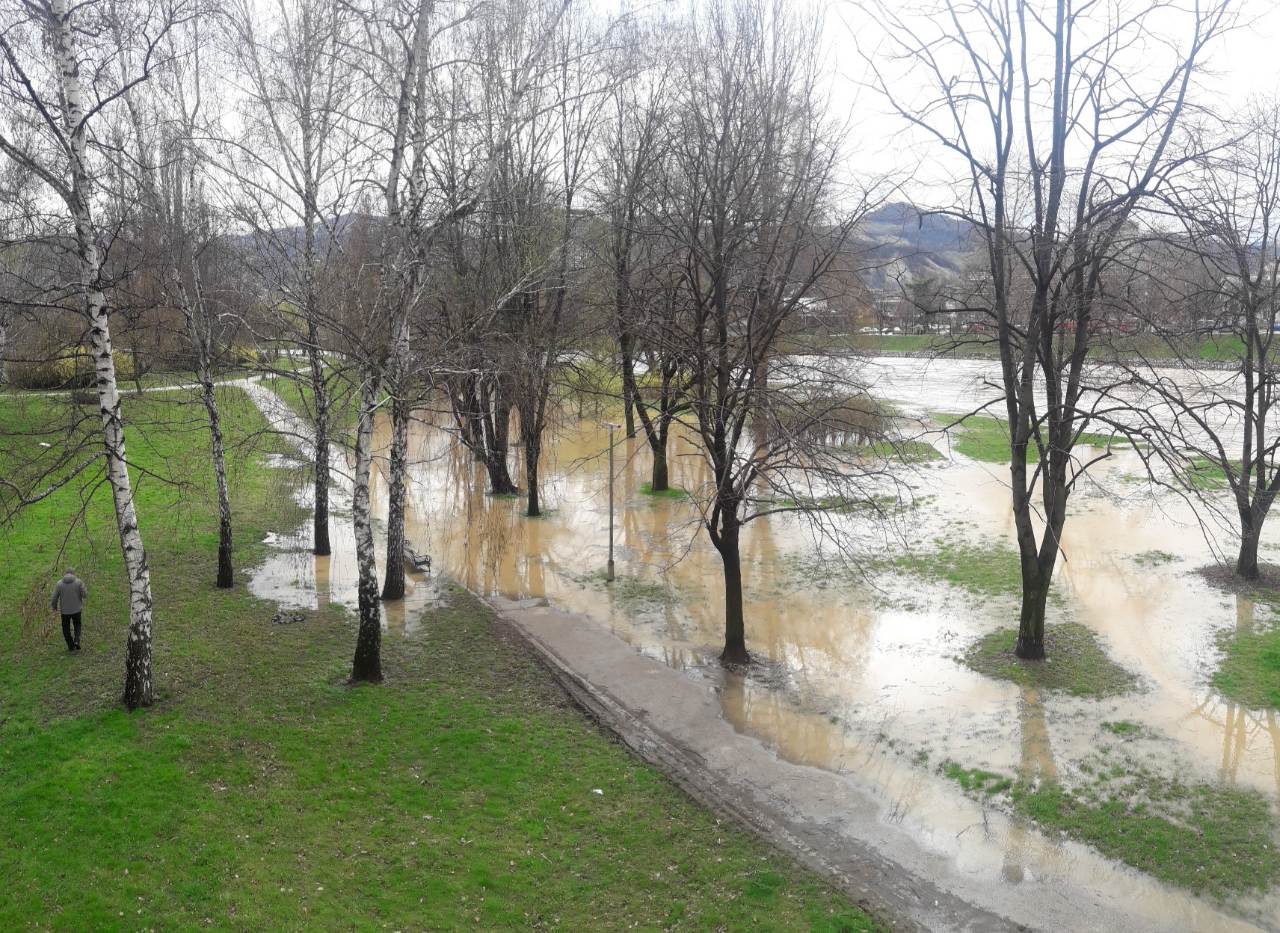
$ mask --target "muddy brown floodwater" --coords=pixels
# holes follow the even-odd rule
[[[1101,701],[1033,690],[981,676],[955,658],[984,633],[1016,622],[1016,603],[1009,594],[981,595],[888,571],[868,581],[829,555],[802,521],[778,515],[749,525],[742,538],[749,650],[769,662],[748,676],[726,673],[715,663],[723,634],[721,567],[689,499],[645,495],[650,459],[643,440],[621,441],[617,453],[617,582],[604,583],[608,528],[607,432],[593,420],[567,417],[544,454],[544,517],[525,519],[522,500],[487,496],[485,470],[424,415],[412,432],[408,541],[434,558],[435,568],[483,595],[546,599],[551,606],[582,614],[642,652],[715,688],[725,719],[789,761],[850,775],[884,801],[884,819],[908,828],[922,846],[948,857],[962,874],[1005,888],[1035,882],[1125,905],[1141,929],[1277,929],[1280,892],[1218,906],[975,803],[937,772],[945,760],[1038,782],[1078,768],[1105,739],[1101,722],[1127,721],[1141,726],[1141,737],[1124,746],[1146,766],[1186,781],[1223,781],[1262,792],[1276,809],[1280,794],[1280,726],[1274,713],[1245,710],[1221,698],[1209,687],[1219,633],[1251,627],[1266,610],[1212,589],[1193,571],[1207,561],[1206,542],[1190,509],[1175,497],[1154,497],[1130,476],[1141,473],[1135,453],[1122,453],[1100,465],[1073,499],[1055,591],[1054,621],[1078,621],[1097,633],[1112,658],[1141,677],[1141,690]],[[864,553],[879,555],[907,547],[894,531],[909,529],[912,547],[924,555],[941,540],[951,547],[1013,545],[1013,530],[1003,468],[954,456],[918,468],[908,479],[920,501],[895,529],[856,529]],[[254,591],[294,606],[355,602],[355,565],[340,490],[333,525],[333,558],[309,555],[309,525],[276,541],[278,549],[253,578]],[[418,575],[404,604],[387,606],[387,628],[412,637],[418,609],[440,598],[433,578]],[[693,448],[676,439],[671,460],[671,486],[697,491],[707,475]],[[374,479],[375,514],[385,509],[385,473]],[[946,385],[974,385],[973,367],[963,367]],[[376,434],[384,449],[390,437],[383,423]],[[1263,551],[1276,555],[1274,527]],[[963,410],[961,398],[935,409]]]

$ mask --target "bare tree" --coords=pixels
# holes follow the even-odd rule
[[[791,12],[785,3],[720,0],[695,13],[686,47],[681,52],[668,144],[671,154],[661,185],[662,225],[679,278],[682,327],[676,347],[689,376],[689,424],[710,467],[710,487],[696,493],[709,537],[722,558],[726,601],[724,662],[747,662],[740,540],[743,526],[765,515],[799,511],[821,518],[824,506],[844,507],[859,496],[855,485],[865,475],[861,457],[842,444],[866,409],[846,394],[843,375],[779,356],[779,342],[847,239],[864,202],[839,189],[836,176],[842,129],[829,119],[821,87],[820,18]]]
[[[74,237],[77,277],[66,289],[81,303],[93,361],[107,475],[112,492],[130,599],[124,702],[130,710],[153,701],[151,653],[152,601],[149,569],[128,469],[124,427],[111,340],[110,311],[103,281],[106,234],[97,217],[99,184],[109,175],[114,154],[97,133],[123,99],[151,77],[163,40],[173,25],[190,11],[180,5],[125,2],[109,5],[74,5],[64,0],[13,0],[0,7],[0,92],[11,115],[0,127],[0,151],[39,179],[65,212],[63,219]],[[21,137],[11,129],[20,122],[26,131]],[[116,66],[128,62],[125,72]]]
[[[627,437],[634,436],[638,418],[652,455],[651,490],[658,493],[669,489],[668,451],[670,427],[684,410],[688,376],[677,340],[671,340],[681,306],[678,276],[672,274],[673,257],[665,254],[665,244],[651,218],[661,211],[656,183],[668,151],[665,127],[670,114],[667,100],[673,75],[669,53],[673,40],[670,30],[655,28],[648,34],[637,24],[621,45],[628,60],[616,67],[623,72],[610,96],[609,121],[604,143],[601,198],[608,221],[607,260],[611,269],[613,314],[617,334]],[[630,57],[647,47],[647,61],[638,69]],[[642,360],[646,367],[644,385],[637,379],[636,364]]]
[[[406,480],[410,377],[413,371],[410,332],[413,311],[419,304],[440,233],[475,211],[494,179],[501,154],[523,114],[523,103],[565,8],[564,2],[532,7],[515,3],[464,8],[455,20],[446,18],[427,0],[361,11],[370,97],[378,87],[387,89],[374,107],[366,142],[373,160],[382,167],[380,191],[385,208],[376,291],[357,352],[361,404],[357,424],[353,509],[359,573],[360,624],[351,680],[380,682],[380,616],[368,490],[373,420],[382,403],[380,389],[389,389],[392,427],[387,528],[388,585],[383,588],[384,599],[403,595],[404,487]],[[502,116],[492,137],[482,137],[462,191],[437,186],[430,154],[440,143],[457,138],[449,132],[466,115],[451,108],[458,98],[441,85],[452,73],[480,69],[483,97],[471,103],[495,107]],[[530,37],[512,68],[498,55],[513,35]]]
[[[1104,273],[1117,256],[1117,241],[1139,205],[1150,196],[1172,161],[1169,145],[1206,46],[1231,24],[1227,2],[1177,4],[1158,0],[1134,0],[1101,7],[1086,0],[945,0],[904,11],[899,4],[882,0],[869,4],[883,24],[889,56],[870,60],[879,89],[903,120],[959,164],[961,194],[949,212],[971,223],[983,239],[990,278],[991,314],[1000,354],[1000,399],[1009,428],[1011,496],[1021,570],[1022,601],[1015,654],[1024,659],[1043,659],[1046,604],[1074,484],[1091,463],[1075,457],[1076,442],[1099,412],[1091,406],[1086,367]],[[896,67],[911,70],[919,95],[903,92]],[[1013,300],[1022,286],[1029,294],[1026,303]]]
[[[330,554],[329,511],[331,420],[337,365],[335,335],[326,333],[325,324],[332,315],[333,297],[326,295],[326,269],[335,261],[349,232],[359,178],[364,168],[349,121],[360,87],[345,54],[355,32],[356,19],[348,5],[330,0],[279,0],[273,5],[232,2],[224,18],[230,54],[236,63],[243,103],[239,131],[220,130],[216,146],[226,157],[222,165],[234,194],[227,206],[234,218],[251,232],[253,267],[281,313],[271,317],[273,329],[282,325],[287,340],[304,351],[307,367],[303,375],[313,437],[313,552],[320,556]],[[291,366],[281,374],[299,377]]]
[[[548,406],[567,330],[566,298],[575,284],[580,285],[579,243],[582,237],[580,199],[603,104],[607,78],[599,68],[596,39],[583,16],[564,16],[551,47],[550,80],[546,82],[546,101],[530,96],[535,113],[522,126],[522,134],[536,139],[544,123],[553,166],[544,185],[535,183],[527,193],[543,187],[552,196],[542,209],[544,224],[555,230],[548,238],[551,248],[540,260],[543,271],[535,288],[528,275],[517,305],[519,319],[516,407],[519,413],[520,437],[523,446],[528,517],[541,515],[539,472],[543,438],[548,426]],[[506,152],[515,152],[515,145],[507,145]],[[538,116],[545,106],[545,118]]]
[[[1200,514],[1239,536],[1234,572],[1246,580],[1259,578],[1258,540],[1280,484],[1280,436],[1271,420],[1280,395],[1280,370],[1274,345],[1280,301],[1280,103],[1260,100],[1216,129],[1187,134],[1188,164],[1165,185],[1162,201],[1178,227],[1154,230],[1141,244],[1144,255],[1155,254],[1160,261],[1157,281],[1146,281],[1140,295],[1124,294],[1120,303],[1160,339],[1161,353],[1122,362],[1129,379],[1125,389],[1138,392],[1133,418],[1150,454],[1171,468],[1175,484],[1201,506]],[[1220,365],[1207,367],[1198,352],[1206,340],[1216,348]],[[1149,299],[1172,291],[1173,306],[1193,313],[1169,313],[1170,302]],[[1218,494],[1224,483],[1230,495],[1228,507]]]
[[[118,150],[129,157],[127,167],[136,181],[135,186],[142,209],[137,231],[144,260],[159,266],[158,280],[166,303],[180,311],[210,432],[211,456],[215,477],[219,518],[216,586],[229,589],[233,584],[232,518],[223,431],[215,387],[216,371],[230,332],[206,286],[202,265],[220,237],[206,189],[208,182],[207,159],[199,147],[201,113],[208,96],[204,88],[200,20],[171,31],[162,76],[145,102],[136,94],[124,97],[132,139],[119,139]],[[134,67],[122,52],[120,66],[123,81]]]

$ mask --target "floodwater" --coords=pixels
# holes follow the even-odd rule
[[[1061,880],[1125,903],[1148,929],[1280,929],[1280,891],[1218,907],[1104,859],[1085,846],[1052,837],[973,802],[937,773],[944,760],[1033,781],[1075,780],[1102,749],[1185,781],[1220,781],[1260,791],[1276,808],[1280,799],[1280,723],[1275,712],[1246,710],[1221,698],[1209,685],[1220,633],[1264,623],[1267,610],[1213,589],[1194,571],[1210,559],[1203,533],[1185,502],[1148,492],[1136,454],[1122,452],[1096,467],[1071,501],[1051,621],[1077,621],[1096,631],[1112,658],[1141,677],[1141,689],[1125,696],[1094,701],[1023,688],[976,674],[955,660],[977,637],[1016,621],[1016,603],[893,574],[867,579],[825,551],[801,520],[777,515],[749,525],[742,536],[748,649],[767,662],[746,676],[724,672],[715,661],[724,633],[720,566],[691,499],[645,496],[650,460],[645,441],[619,438],[615,453],[617,582],[604,583],[609,531],[607,433],[596,420],[566,416],[544,456],[544,517],[525,519],[522,500],[488,496],[485,471],[423,412],[411,435],[411,476],[407,539],[444,573],[477,592],[516,599],[545,598],[551,605],[587,616],[642,651],[716,688],[727,720],[795,762],[849,774],[884,799],[885,819],[911,828],[924,844],[951,857],[961,870],[1002,886]],[[1014,542],[1004,468],[952,455],[907,477],[920,503],[894,527],[855,529],[864,552],[929,552],[936,540],[974,544]],[[254,591],[296,606],[355,602],[355,566],[340,491],[332,528],[334,557],[317,559],[308,553],[309,525],[275,543],[280,547],[254,577]],[[990,364],[933,361],[920,377],[918,360],[883,360],[867,379],[904,410],[963,411],[992,396],[981,384]],[[417,576],[406,604],[387,607],[387,627],[412,636],[416,608],[439,599],[434,578]],[[707,470],[693,448],[674,439],[670,484],[690,491],[703,487]],[[1123,720],[1140,725],[1140,736],[1120,740],[1100,725]],[[385,509],[385,477],[378,472],[374,484],[375,514]],[[1276,558],[1276,527],[1263,543],[1264,557]],[[375,437],[385,448],[390,433],[382,423]]]

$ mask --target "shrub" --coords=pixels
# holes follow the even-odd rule
[[[890,415],[885,406],[864,393],[839,395],[811,395],[792,400],[774,412],[779,426],[790,434],[804,436],[823,443],[848,444],[867,444],[883,438],[888,430]]]
[[[86,348],[75,348],[62,351],[48,360],[13,362],[6,367],[6,379],[16,388],[36,390],[75,389],[88,388],[94,386],[94,369],[92,356]],[[113,354],[117,379],[121,381],[131,379],[135,373],[132,359],[127,353],[117,350]]]
[[[256,347],[245,345],[233,345],[230,351],[230,357],[236,367],[253,369],[264,361],[264,353]]]

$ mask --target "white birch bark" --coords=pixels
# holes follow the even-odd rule
[[[357,421],[352,509],[358,576],[359,627],[356,650],[352,666],[351,681],[377,683],[382,681],[380,657],[381,619],[370,505],[370,486],[372,463],[372,440],[374,419],[378,405],[379,380],[375,377],[367,379],[362,387],[360,408]]]
[[[107,300],[100,283],[103,258],[90,208],[94,179],[87,158],[86,98],[80,72],[69,0],[50,0],[52,50],[57,60],[64,105],[63,124],[68,143],[71,183],[64,196],[74,223],[90,345],[103,431],[108,480],[110,484],[129,591],[129,624],[126,651],[125,705],[130,709],[150,705],[153,699],[151,655],[152,621],[152,599],[149,570],[127,465],[124,429],[112,349]]]

